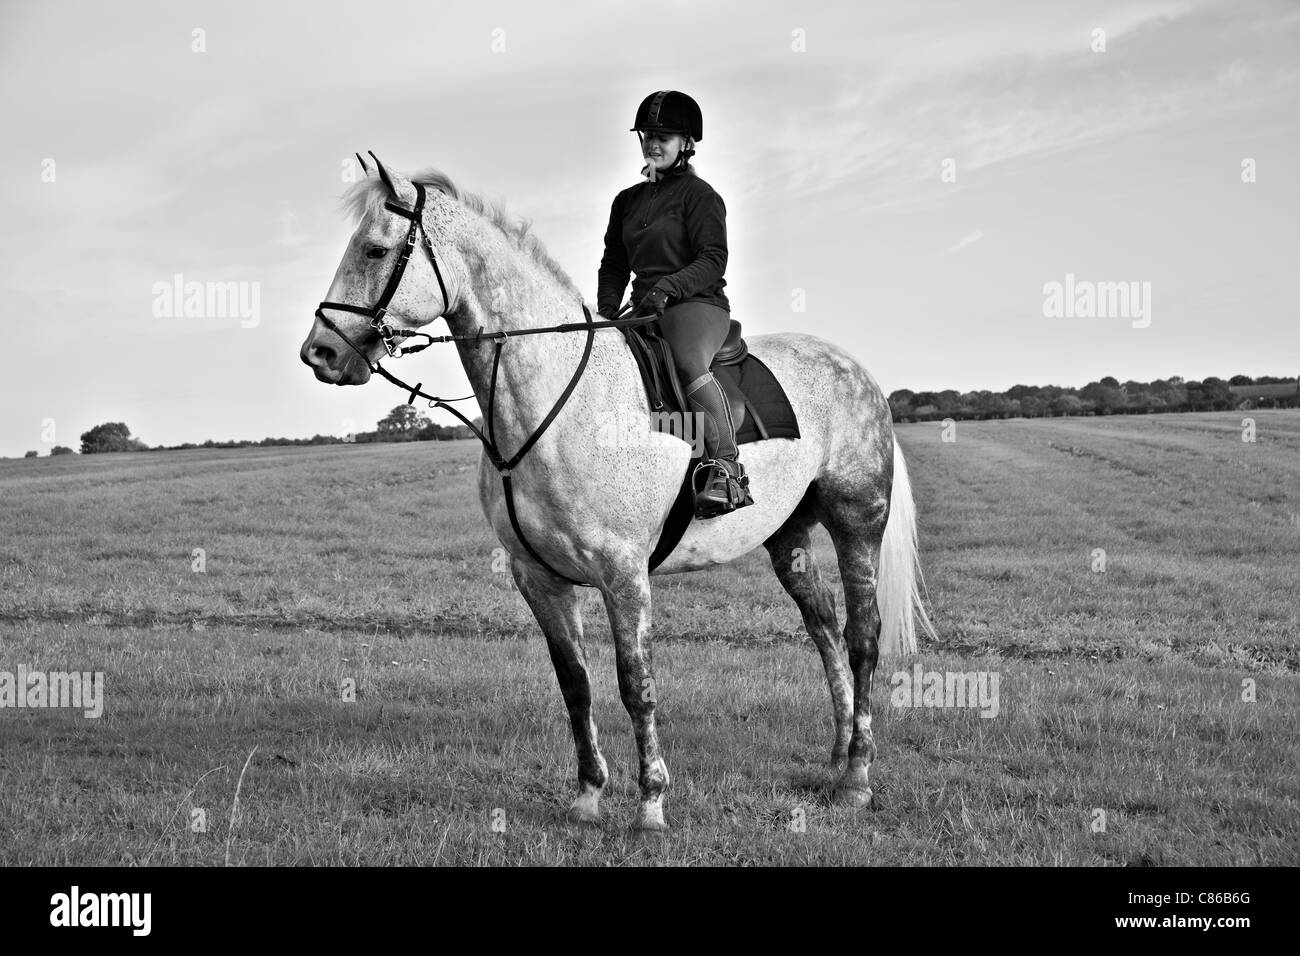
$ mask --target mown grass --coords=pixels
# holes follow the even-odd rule
[[[0,864],[334,864],[696,863],[1045,864],[1293,864],[1300,860],[1299,627],[1293,575],[1300,549],[1300,415],[1257,411],[1258,441],[1240,442],[1240,414],[957,424],[956,442],[942,442],[940,426],[901,426],[922,513],[922,555],[941,641],[916,656],[926,670],[997,671],[1001,711],[989,720],[970,710],[891,708],[888,676],[914,659],[886,661],[876,692],[876,808],[854,812],[829,803],[830,710],[819,661],[760,549],[725,569],[655,581],[661,734],[672,778],[668,837],[645,839],[627,831],[635,803],[635,749],[618,696],[605,616],[590,597],[587,627],[602,742],[613,776],[598,829],[563,822],[575,775],[571,736],[542,639],[506,574],[493,572],[494,547],[474,497],[477,448],[464,443],[138,454],[0,462],[0,666],[105,671],[105,716],[93,721],[63,710],[0,710]],[[241,770],[253,749],[233,823],[231,810]],[[1106,549],[1106,573],[1091,571],[1093,549]],[[193,548],[206,550],[206,573],[192,572]],[[818,556],[833,575],[833,554],[822,536]],[[343,680],[356,681],[358,700],[341,700]],[[207,832],[193,832],[193,810],[205,811]],[[1255,682],[1256,701],[1243,701],[1244,680]]]

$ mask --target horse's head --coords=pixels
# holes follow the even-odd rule
[[[452,279],[445,268],[438,270],[421,219],[428,218],[433,201],[429,196],[417,219],[411,219],[424,189],[376,162],[372,172],[358,155],[366,175],[344,199],[359,221],[310,331],[300,349],[300,356],[320,381],[341,385],[363,385],[370,379],[372,364],[388,354],[380,330],[385,323],[395,329],[412,329],[427,325],[451,310],[450,291],[443,278]]]

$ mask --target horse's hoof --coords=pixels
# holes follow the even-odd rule
[[[566,821],[571,824],[582,825],[598,825],[600,820],[598,810],[586,805],[575,804],[566,812]]]
[[[649,810],[642,809],[638,814],[633,826],[634,830],[641,833],[668,833],[669,828],[664,819],[662,810],[659,806]]]
[[[869,788],[839,787],[834,794],[834,802],[840,805],[862,808],[872,805],[873,791]]]
[[[581,791],[574,800],[566,814],[566,818],[569,823],[593,825],[599,823],[599,803],[600,791],[593,787],[588,787]]]

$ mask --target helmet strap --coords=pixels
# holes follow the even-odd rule
[[[689,136],[683,134],[683,144],[673,164],[666,172],[685,168],[695,153],[694,149],[686,148],[685,143]],[[644,137],[642,129],[633,130],[637,136],[644,155]],[[647,160],[647,164],[641,171],[641,175],[649,176],[652,164]]]

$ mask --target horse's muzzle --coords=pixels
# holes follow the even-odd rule
[[[328,344],[317,342],[314,332],[304,343],[300,350],[300,359],[313,370],[314,375],[319,381],[337,385],[363,385],[370,380],[370,369],[349,352],[345,354]]]

